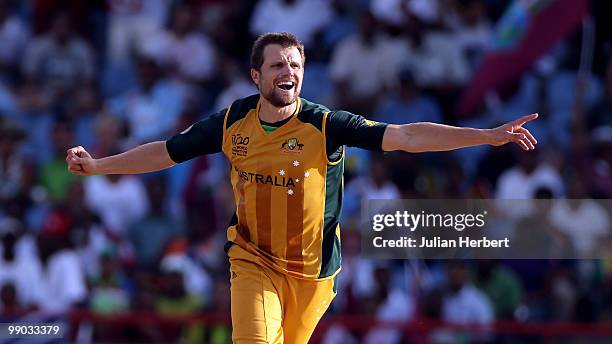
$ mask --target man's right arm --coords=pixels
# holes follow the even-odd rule
[[[87,176],[101,174],[137,174],[157,171],[168,168],[176,164],[170,157],[166,148],[166,144],[163,140],[144,144],[122,153],[115,155],[98,159],[94,159],[84,148],[80,146],[72,148],[68,150],[66,160],[68,164],[68,170],[76,175]]]
[[[85,176],[100,174],[137,174],[157,171],[171,167],[178,163],[188,160],[200,155],[220,152],[222,147],[225,110],[198,122],[166,141],[158,141],[145,144],[119,154],[98,159],[94,159],[82,146],[75,147],[68,150],[66,159],[69,171],[75,174]]]

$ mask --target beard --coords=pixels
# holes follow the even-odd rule
[[[261,95],[271,104],[276,107],[284,107],[292,104],[298,99],[299,93],[297,86],[297,84],[294,88],[292,95],[288,95],[282,94],[275,85],[270,91],[266,92],[261,92]]]

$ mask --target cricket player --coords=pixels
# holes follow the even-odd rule
[[[303,79],[305,58],[303,45],[291,33],[267,33],[256,39],[251,54],[251,76],[260,93],[234,101],[229,107],[198,122],[167,140],[147,143],[117,155],[94,159],[82,146],[68,149],[66,159],[70,172],[83,176],[102,174],[131,174],[158,171],[201,155],[223,152],[231,164],[231,177],[236,209],[227,231],[226,251],[230,261],[232,336],[234,343],[307,343],[315,327],[336,294],[335,281],[341,267],[339,219],[343,195],[343,177],[344,147],[348,145],[375,151],[433,152],[486,144],[499,146],[513,141],[527,151],[535,148],[536,140],[523,124],[537,118],[537,114],[529,115],[493,129],[464,128],[432,123],[415,123],[396,125],[375,122],[345,111],[334,111],[299,97]]]

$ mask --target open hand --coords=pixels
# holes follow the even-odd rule
[[[535,113],[530,115],[524,116],[516,120],[512,121],[493,129],[490,129],[491,137],[490,145],[499,146],[511,142],[515,142],[525,150],[534,150],[537,143],[535,137],[522,125],[537,118],[539,114]]]

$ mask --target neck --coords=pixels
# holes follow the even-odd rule
[[[266,100],[264,97],[260,97],[259,118],[266,122],[272,123],[280,121],[290,117],[295,113],[298,103],[297,99],[294,103],[283,107],[276,107]]]

